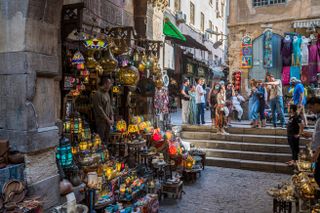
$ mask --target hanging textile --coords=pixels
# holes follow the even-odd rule
[[[241,68],[246,68],[244,69],[252,68],[253,64],[253,54],[252,43],[252,39],[248,34],[241,39],[241,50],[240,54],[241,62]]]
[[[309,66],[302,66],[301,73],[301,81],[303,84],[307,84],[309,83],[311,79],[309,79],[309,71],[308,73],[309,69]]]
[[[295,66],[301,66],[301,58],[302,60],[301,47],[302,41],[301,37],[297,36],[295,36],[294,35],[292,44],[293,48],[293,56],[292,65]]]
[[[169,99],[168,92],[167,90],[162,88],[163,89],[157,89],[155,93],[154,102],[154,106],[157,111],[157,112],[162,113],[169,113],[169,107],[168,109]]]
[[[308,45],[310,41],[311,40],[305,37],[304,35],[302,38],[301,48],[301,52],[302,56],[301,63],[302,66],[308,65],[309,59],[309,52]]]
[[[291,66],[292,50],[292,40],[290,36],[291,35],[286,35],[282,40],[281,46],[281,50],[282,60],[283,66]]]
[[[272,38],[273,34],[271,29],[267,29],[264,33],[264,37],[263,60],[264,68],[271,68],[273,67],[272,50]]]
[[[318,49],[317,44],[313,44],[309,46],[309,75],[310,83],[318,81],[317,80],[317,73],[320,72],[320,58]]]
[[[290,78],[294,77],[298,79],[302,78],[301,77],[300,71],[300,67],[298,66],[291,66],[290,69]]]
[[[285,85],[289,85],[290,81],[290,66],[285,66],[284,68],[283,66],[282,75],[282,84]]]

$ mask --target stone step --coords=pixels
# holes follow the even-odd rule
[[[247,151],[235,150],[215,149],[204,149],[202,150],[206,152],[206,156],[210,157],[227,158],[234,159],[249,160],[258,161],[271,162],[275,162],[284,163],[290,160],[291,160],[291,154],[287,153],[278,153],[258,152]]]
[[[186,142],[190,142],[188,143],[192,144],[201,149],[205,148],[214,149],[219,149],[236,150],[249,151],[260,152],[281,153],[291,153],[290,145],[286,144],[276,144],[258,143],[236,142],[230,141],[208,140],[183,140]],[[300,148],[305,148],[305,146],[301,145]]]
[[[285,163],[269,162],[258,161],[248,160],[235,159],[225,158],[211,157],[207,157],[206,160],[206,165],[211,166],[215,166],[229,168],[243,169],[247,170],[260,171],[276,173],[294,174],[293,173],[293,169],[292,167],[288,167]]]
[[[248,142],[254,143],[275,144],[287,144],[287,138],[286,136],[260,135],[254,135],[238,134],[220,135],[215,133],[207,132],[198,132],[184,131],[180,133],[181,137],[182,138],[187,140],[189,139],[196,140],[194,139],[201,140],[212,140],[227,141]],[[303,145],[310,143],[310,139],[301,138],[300,140],[300,144]]]
[[[234,127],[230,127],[226,129],[227,132],[231,134],[240,134],[259,135],[266,135],[281,136],[285,136],[287,135],[287,131],[286,129],[276,128],[277,129],[267,127],[265,128],[251,128],[250,126],[246,125],[234,125]],[[193,132],[207,132],[216,133],[217,129],[209,125],[198,126],[196,125],[183,125],[182,127],[182,131]],[[309,130],[304,130],[307,131],[312,131],[311,129]]]

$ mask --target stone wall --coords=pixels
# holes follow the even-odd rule
[[[56,106],[60,105],[60,101],[56,102],[60,98],[60,93],[55,91],[57,83],[60,78],[61,73],[60,64],[60,20],[62,0],[4,0],[0,2],[0,29],[2,29],[0,36],[0,129],[0,138],[8,138],[10,143],[10,148],[25,153],[26,165],[25,177],[28,183],[29,191],[30,195],[40,195],[43,199],[45,208],[48,208],[59,203],[59,193],[58,188],[59,178],[56,165],[54,161],[54,154],[53,149],[59,142],[58,129],[55,125],[59,115]]]

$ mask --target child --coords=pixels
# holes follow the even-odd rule
[[[302,132],[304,127],[303,126],[301,117],[297,112],[297,106],[295,105],[291,105],[290,108],[290,115],[287,126],[287,132],[288,142],[290,146],[292,153],[292,160],[286,163],[291,166],[295,164],[298,159],[299,147],[299,138]]]

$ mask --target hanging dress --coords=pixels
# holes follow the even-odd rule
[[[301,65],[303,66],[308,65],[309,61],[309,52],[308,45],[310,41],[308,38],[304,37],[302,38],[301,47],[301,55],[302,53],[301,61]]]
[[[300,66],[301,64],[301,47],[302,39],[300,37],[296,36],[294,36],[292,44],[293,48],[293,56],[292,65],[295,66]]]
[[[292,60],[291,62],[292,56],[292,40],[289,35],[288,37],[285,37],[282,41],[281,46],[281,50],[282,60],[283,66],[291,66]]]
[[[313,83],[317,81],[317,73],[320,72],[319,66],[320,62],[320,59],[317,44],[313,44],[309,46],[309,74],[308,78],[310,83]]]
[[[282,84],[285,85],[289,85],[290,81],[290,66],[284,66],[282,70]]]

